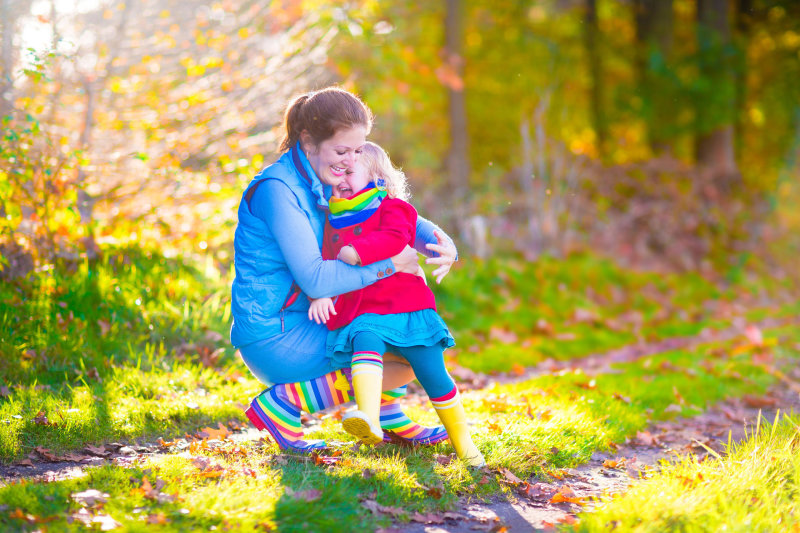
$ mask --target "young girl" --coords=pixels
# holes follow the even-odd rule
[[[485,465],[484,458],[470,437],[465,414],[456,385],[445,369],[443,350],[455,344],[446,325],[436,312],[434,295],[420,276],[403,273],[396,273],[365,288],[338,296],[335,300],[323,298],[312,301],[308,318],[328,326],[328,354],[339,367],[350,363],[353,388],[358,410],[345,414],[342,422],[345,430],[368,444],[383,442],[379,411],[384,352],[390,351],[406,358],[429,396],[460,458],[472,467]],[[393,167],[387,154],[376,144],[367,142],[358,161],[342,183],[333,189],[328,220],[325,227],[322,252],[323,259],[339,259],[351,265],[367,265],[395,255],[408,244],[414,245],[417,213],[407,201],[408,196],[406,179],[403,173]]]

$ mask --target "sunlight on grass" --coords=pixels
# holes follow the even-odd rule
[[[712,457],[702,462],[691,456],[675,464],[662,465],[661,472],[644,482],[634,485],[624,496],[607,499],[596,512],[583,514],[577,531],[613,531],[653,532],[677,530],[684,531],[796,531],[800,526],[798,496],[800,482],[800,416],[791,415],[781,417],[773,423],[765,421],[742,443],[730,445],[725,456]]]

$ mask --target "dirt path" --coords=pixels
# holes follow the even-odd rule
[[[641,478],[642,474],[657,468],[660,460],[669,460],[691,453],[699,457],[707,455],[706,446],[717,452],[723,452],[730,433],[731,442],[739,442],[754,429],[760,415],[770,422],[775,419],[776,411],[800,413],[800,394],[779,384],[763,396],[732,399],[718,404],[698,416],[656,423],[619,448],[615,454],[595,453],[589,462],[576,468],[567,470],[563,480],[544,481],[533,478],[516,482],[511,478],[508,483],[511,492],[488,503],[472,501],[468,498],[461,498],[456,512],[415,517],[411,523],[397,523],[383,532],[424,533],[464,533],[478,531],[509,531],[516,532],[549,530],[554,524],[573,522],[576,513],[592,509],[591,501],[584,506],[573,503],[550,503],[557,492],[569,498],[585,498],[610,493],[622,493]],[[800,378],[800,369],[796,369],[793,377]],[[500,471],[501,478],[509,476]]]

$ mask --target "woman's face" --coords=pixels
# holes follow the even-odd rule
[[[354,167],[362,148],[366,141],[367,127],[358,126],[350,128],[338,130],[332,137],[323,141],[316,146],[305,131],[301,138],[303,148],[313,169],[323,184],[331,185],[335,188],[343,181],[348,170]]]
[[[340,198],[347,198],[364,189],[370,181],[367,168],[366,170],[365,160],[362,157],[352,168],[347,171],[342,182],[333,188],[333,196]]]

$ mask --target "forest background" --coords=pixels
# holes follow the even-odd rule
[[[372,530],[398,522],[443,523],[436,513],[511,492],[538,509],[556,506],[563,524],[585,523],[585,530],[688,527],[747,531],[797,528],[797,416],[753,430],[739,449],[713,440],[769,408],[788,412],[798,405],[800,290],[800,3],[788,0],[522,0],[414,2],[386,1],[0,0],[0,526],[25,532],[47,522],[53,528],[163,526],[163,530]],[[314,434],[342,445],[332,455],[303,462],[247,426],[246,403],[262,389],[228,341],[236,211],[244,187],[277,156],[282,110],[295,94],[336,83],[361,95],[377,115],[370,138],[384,146],[411,179],[412,204],[456,238],[461,258],[441,285],[432,284],[438,308],[459,343],[445,354],[489,466],[473,473],[447,458],[451,445],[350,447],[333,410],[303,416]],[[630,475],[640,486],[602,513],[576,515],[591,498],[600,497],[607,470],[581,489],[565,469],[588,465],[611,471],[632,465],[645,446],[663,451],[668,445],[686,465],[658,476],[643,466]],[[403,406],[418,420],[434,423],[421,390],[412,386]],[[656,429],[676,417],[698,433]],[[92,489],[106,501],[85,501]],[[557,515],[536,518],[540,528]]]
[[[105,246],[155,246],[167,256],[195,256],[223,274],[231,270],[236,206],[245,184],[275,157],[281,112],[293,94],[335,83],[359,93],[377,114],[372,139],[384,146],[411,178],[415,204],[457,237],[465,253],[481,255],[521,251],[527,258],[592,249],[644,267],[728,272],[741,266],[753,249],[793,223],[797,194],[797,151],[800,134],[800,9],[796,2],[744,0],[433,2],[199,2],[3,0],[0,105],[3,135],[0,165],[0,242],[4,278],[18,278],[55,261],[97,257]]]

